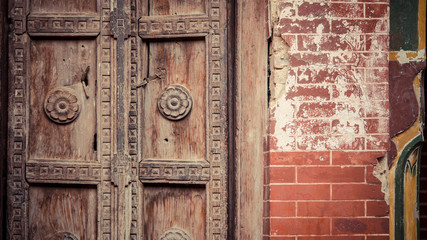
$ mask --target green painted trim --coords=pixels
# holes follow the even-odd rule
[[[396,165],[395,172],[395,220],[395,240],[403,240],[405,235],[404,222],[404,177],[406,170],[406,163],[408,158],[412,152],[418,148],[418,151],[421,151],[423,139],[421,132],[405,146],[400,156]],[[420,162],[421,152],[418,154],[417,165]],[[418,173],[417,182],[417,188],[419,188],[419,175]],[[419,233],[419,218],[417,224],[417,230]],[[419,165],[417,168],[419,173]],[[418,197],[417,198],[418,205],[419,204]],[[419,236],[419,234],[416,235]]]
[[[418,48],[418,10],[419,0],[390,0],[390,50],[393,51],[405,50],[408,51],[416,51]]]

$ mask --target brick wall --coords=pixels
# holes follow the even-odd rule
[[[388,60],[389,4],[387,0],[331,1],[314,1],[272,0],[271,4],[273,31],[271,48],[270,111],[270,125],[266,166],[265,209],[265,237],[277,240],[333,240],[337,239],[372,240],[388,239],[389,228],[386,182],[378,180],[387,172],[387,164],[377,160],[384,156],[389,146],[388,75]]]

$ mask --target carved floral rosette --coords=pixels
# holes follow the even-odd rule
[[[56,88],[48,93],[45,99],[44,106],[44,110],[48,118],[54,122],[61,124],[65,124],[70,123],[76,119],[79,115],[81,110],[81,106],[80,101],[76,93],[73,89],[69,88],[61,87],[63,88]]]
[[[69,232],[57,232],[53,234],[46,237],[46,239],[51,240],[79,240],[79,238],[73,234]]]
[[[182,119],[188,115],[191,110],[193,103],[192,98],[188,90],[184,87],[180,85],[170,85],[162,91],[158,100],[158,108],[160,113],[166,118],[170,120],[178,120]]]
[[[171,228],[166,231],[160,236],[159,240],[191,240],[191,238],[187,233],[180,229],[176,228]]]

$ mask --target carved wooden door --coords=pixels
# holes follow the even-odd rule
[[[227,107],[226,0],[8,0],[12,25],[9,41],[10,76],[8,178],[8,238],[16,239],[227,239],[227,166],[228,162],[227,123]]]

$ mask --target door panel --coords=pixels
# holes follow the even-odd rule
[[[39,240],[70,239],[77,239],[84,240],[96,239],[97,223],[96,225],[97,215],[96,211],[97,205],[96,188],[68,187],[60,187],[32,186],[29,191],[30,195],[29,208],[29,239]]]
[[[12,26],[9,42],[10,81],[8,155],[8,235],[9,239],[125,239],[226,239],[227,227],[227,166],[228,162],[227,117],[226,13],[226,0],[169,0],[54,0],[9,0]]]
[[[170,41],[152,42],[148,43],[150,51],[149,56],[149,75],[155,75],[160,68],[165,70],[164,78],[150,82],[145,88],[145,92],[150,94],[144,94],[142,115],[143,133],[143,159],[172,160],[182,160],[186,161],[195,160],[206,160],[206,134],[205,130],[206,124],[205,118],[206,114],[205,86],[206,86],[206,67],[205,42],[202,40],[194,41]],[[187,116],[183,119],[178,121],[172,121],[162,116],[158,109],[158,99],[163,89],[170,85],[176,84],[183,86],[187,89],[193,100],[191,110]],[[196,68],[192,66],[200,66]]]
[[[96,134],[96,88],[95,84],[96,78],[96,42],[92,40],[32,40],[30,46],[30,65],[31,73],[29,90],[30,90],[30,146],[30,159],[60,159],[66,161],[73,161],[77,160],[90,161],[96,161]],[[60,106],[54,104],[62,104],[56,98],[62,97],[67,98],[68,91],[63,91],[62,94],[51,92],[56,89],[70,90],[76,96],[75,109],[61,111]],[[89,70],[86,77],[88,84],[84,89],[81,80],[88,66]],[[68,124],[59,124],[54,121],[65,122],[78,114],[77,118]],[[51,111],[46,118],[45,107],[52,107]],[[49,96],[53,99],[50,103],[45,101]],[[58,118],[50,120],[52,116]],[[60,120],[63,116],[64,121]]]

